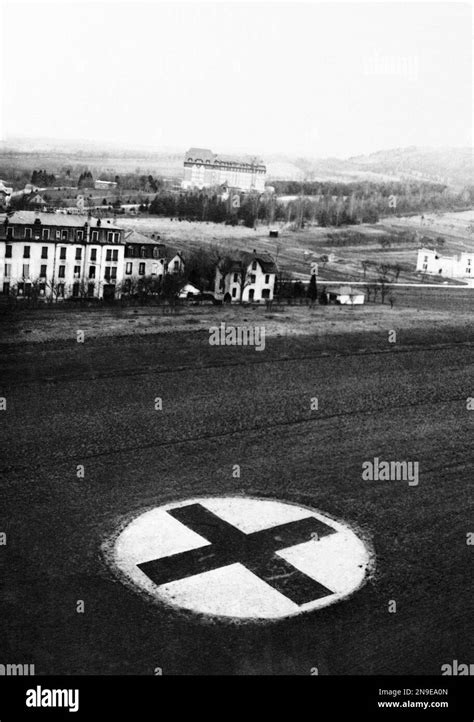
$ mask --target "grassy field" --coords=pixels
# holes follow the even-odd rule
[[[429,324],[405,330],[392,346],[377,327],[350,333],[270,337],[263,354],[250,348],[209,346],[207,331],[87,338],[84,344],[75,343],[75,318],[71,318],[68,339],[2,346],[1,392],[9,404],[3,414],[0,527],[9,537],[0,557],[0,644],[5,659],[35,663],[37,674],[149,674],[159,665],[165,674],[307,674],[317,666],[321,675],[440,674],[441,664],[472,659],[473,619],[468,581],[472,566],[472,553],[465,540],[473,519],[470,507],[472,417],[464,402],[472,392],[472,346],[465,330]],[[153,605],[117,581],[99,550],[127,515],[174,500],[221,494],[260,496],[304,504],[354,525],[375,548],[375,574],[366,586],[348,600],[322,610],[276,624],[230,625],[216,620],[208,622]],[[362,461],[375,458],[419,461],[421,478],[417,487],[395,481],[362,481]],[[163,398],[163,412],[156,412],[153,401],[158,394]],[[319,412],[310,411],[310,398],[319,397]],[[232,478],[233,464],[241,464],[241,479]],[[77,599],[85,602],[85,614],[76,614]],[[85,478],[77,479],[77,464],[85,467]],[[388,613],[389,600],[396,600],[397,613]]]
[[[411,329],[434,328],[440,332],[455,325],[459,334],[470,335],[474,310],[474,294],[472,289],[400,287],[393,293],[394,305],[392,309],[388,303],[368,303],[363,306],[277,305],[268,310],[263,306],[179,306],[174,311],[168,307],[106,307],[98,309],[73,310],[62,306],[6,313],[0,316],[0,342],[16,344],[66,340],[76,337],[77,330],[83,330],[87,339],[120,336],[124,337],[161,334],[168,334],[174,331],[203,332],[215,324],[252,325],[264,326],[266,337],[328,336],[373,331],[385,337],[389,329],[407,330]]]
[[[418,216],[407,218],[386,218],[376,224],[355,226],[337,229],[312,226],[295,232],[283,224],[279,229],[279,239],[269,238],[269,228],[262,224],[254,230],[243,227],[233,227],[220,224],[190,222],[143,216],[136,218],[120,218],[121,225],[145,233],[159,233],[162,241],[175,246],[184,252],[203,245],[215,245],[226,251],[236,248],[270,252],[277,260],[280,269],[286,273],[294,273],[295,277],[308,278],[310,270],[310,262],[324,255],[334,254],[333,261],[320,265],[319,274],[327,280],[364,280],[361,261],[368,260],[376,264],[385,263],[401,265],[400,281],[420,281],[415,272],[417,252],[423,237],[434,239],[441,235],[446,241],[442,252],[448,255],[474,250],[474,210],[465,212],[434,215],[427,214],[423,220]],[[392,239],[389,247],[382,247],[382,240],[390,235]],[[407,232],[411,232],[411,238],[407,238]],[[369,269],[367,279],[372,275]]]

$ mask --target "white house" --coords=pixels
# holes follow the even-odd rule
[[[449,278],[474,279],[474,252],[463,252],[456,256],[443,256],[434,249],[422,248],[418,252],[416,270],[421,273],[433,275],[438,275]]]
[[[264,302],[273,300],[277,268],[273,259],[269,254],[253,252],[236,252],[230,257],[224,258],[217,264],[216,271],[214,292],[216,299],[226,302]]]

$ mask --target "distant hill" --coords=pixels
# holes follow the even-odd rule
[[[287,154],[264,154],[269,180],[352,181],[422,180],[443,183],[458,189],[473,183],[473,157],[471,148],[445,148],[437,149],[417,147],[383,150],[367,155],[354,156],[346,159],[330,158],[295,157]],[[174,148],[159,150],[150,150],[145,147],[130,148],[90,141],[85,142],[44,139],[11,139],[0,143],[0,155],[1,165],[7,167],[45,168],[50,172],[58,172],[63,166],[87,167],[96,172],[123,173],[128,172],[151,173],[181,179],[183,172],[183,160],[185,149]]]

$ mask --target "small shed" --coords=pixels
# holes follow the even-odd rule
[[[365,295],[359,290],[354,289],[349,286],[341,286],[340,288],[329,293],[329,301],[331,301],[341,305],[363,305],[365,300]]]
[[[269,233],[269,237],[274,238],[278,238],[279,233],[278,230],[274,229],[270,229]]]

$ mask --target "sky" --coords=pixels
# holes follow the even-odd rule
[[[342,157],[413,145],[439,147],[472,145],[472,113],[471,6],[466,3],[255,2],[247,3],[68,1],[54,3],[1,0],[0,137],[40,137],[101,142],[126,147],[182,150],[195,145],[221,152],[276,153],[317,157]]]

